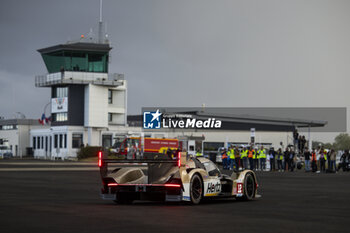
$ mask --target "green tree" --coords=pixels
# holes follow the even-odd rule
[[[336,150],[343,150],[350,149],[350,136],[346,133],[342,133],[338,135],[335,138],[334,146]]]
[[[312,141],[312,148],[315,148],[316,149],[320,146],[324,148],[325,149],[331,149],[335,146],[333,144],[328,142],[326,143],[325,143],[318,141]]]
[[[328,143],[323,144],[324,149],[332,149],[333,147],[333,145],[332,144],[328,142]]]
[[[315,148],[316,149],[320,146],[324,146],[324,143],[319,141],[312,141],[312,148]]]

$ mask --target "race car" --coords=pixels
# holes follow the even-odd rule
[[[185,201],[191,202],[193,204],[199,204],[202,200],[207,198],[234,197],[239,200],[251,200],[260,196],[257,194],[258,184],[256,174],[251,170],[245,170],[237,173],[233,172],[231,176],[226,175],[221,173],[219,169],[213,162],[206,158],[202,157],[190,157],[184,152],[177,152],[175,156],[167,154],[144,154],[143,160],[122,160],[105,158],[102,152],[99,152],[99,158],[98,163],[100,170],[103,186],[101,190],[101,198],[107,200],[112,200],[119,204],[131,203],[135,200]],[[116,167],[113,169],[108,170],[108,164]]]

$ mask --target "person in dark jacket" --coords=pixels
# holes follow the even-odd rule
[[[293,149],[291,149],[289,153],[289,158],[288,163],[289,171],[293,172],[295,167],[294,161],[295,155],[295,153]]]
[[[284,152],[284,171],[287,171],[289,168],[289,149],[287,146],[286,149]]]
[[[349,150],[345,150],[340,159],[340,163],[338,167],[338,169],[339,171],[341,167],[343,170],[344,171],[348,171],[347,167],[348,163],[348,162],[350,158]]]
[[[306,148],[306,142],[307,144],[305,136],[303,134],[302,138],[301,149],[302,154]]]
[[[269,151],[270,161],[270,171],[275,171],[275,161],[276,153],[273,147],[271,147]]]
[[[311,154],[307,147],[306,146],[304,153],[305,168],[305,172],[309,172],[310,170],[310,164]]]
[[[297,150],[295,150],[299,153],[301,153],[302,149],[301,151],[302,145],[302,137],[303,136],[299,135],[297,147]]]
[[[327,153],[327,161],[328,169],[326,170],[332,170],[330,169],[331,167],[331,162],[330,157],[331,151],[330,149]]]
[[[294,147],[297,147],[298,146],[298,142],[299,134],[297,130],[295,129],[293,133],[294,145]]]

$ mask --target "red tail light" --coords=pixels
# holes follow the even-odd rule
[[[102,151],[99,151],[98,154],[98,166],[101,167],[102,165]]]
[[[108,187],[114,186],[118,186],[118,184],[116,183],[110,183],[109,182]]]
[[[178,154],[178,164],[177,162],[178,167],[181,167],[181,152],[176,153]]]
[[[180,188],[181,186],[181,184],[124,184],[112,183],[108,183],[107,185],[108,187],[119,186],[156,186],[173,187]]]
[[[168,187],[178,187],[178,188],[182,186],[179,184],[166,184],[163,186]]]

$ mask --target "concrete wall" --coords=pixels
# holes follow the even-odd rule
[[[126,91],[127,86],[125,80],[123,80],[124,85],[116,87],[101,86],[90,84],[85,86],[84,121],[84,127],[108,127],[108,113],[113,113],[113,121],[109,123],[112,124],[125,125],[126,123],[127,102]],[[112,104],[108,104],[108,90],[113,90],[113,95]]]
[[[123,80],[123,85],[113,88],[109,88],[112,92],[113,93],[112,104],[108,104],[108,113],[112,113],[112,121],[108,122],[110,124],[125,125],[126,123],[127,103],[127,84],[126,80]]]
[[[108,127],[108,87],[90,84],[85,86],[85,92],[84,115],[84,127]]]
[[[18,156],[25,156],[27,153],[26,149],[29,147],[30,147],[30,137],[29,133],[30,127],[29,125],[18,125]]]

